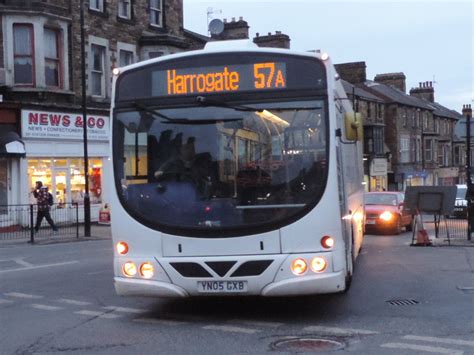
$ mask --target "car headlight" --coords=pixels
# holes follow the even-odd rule
[[[388,211],[385,211],[381,214],[380,214],[379,218],[383,220],[388,222],[388,221],[392,220],[394,216],[393,213],[392,213]]]

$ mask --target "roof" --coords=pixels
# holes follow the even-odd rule
[[[205,43],[212,40],[211,37],[206,36],[186,29],[183,29],[183,34],[187,37],[189,37],[200,42]]]
[[[364,85],[365,88],[372,93],[384,99],[389,103],[397,103],[413,107],[425,109],[430,110],[434,110],[434,108],[430,107],[426,101],[417,98],[409,95],[398,89],[388,85],[372,81],[366,81]]]
[[[459,113],[453,110],[447,108],[436,102],[429,102],[428,105],[434,108],[433,114],[440,117],[444,117],[458,120],[462,118],[462,114]]]
[[[347,95],[352,97],[353,91],[355,95],[355,96],[370,101],[385,102],[381,98],[376,96],[365,90],[361,87],[356,85],[354,85],[342,79],[341,80],[342,84]]]

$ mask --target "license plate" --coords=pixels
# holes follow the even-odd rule
[[[376,224],[376,221],[374,220],[366,220],[366,224],[372,224],[370,225]]]
[[[203,293],[238,293],[247,292],[247,281],[198,281],[197,285],[198,289],[198,292]]]

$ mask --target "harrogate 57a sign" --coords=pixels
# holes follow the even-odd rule
[[[40,111],[34,111],[22,110],[22,138],[41,138],[72,139],[83,140],[83,117],[81,114]],[[106,116],[87,115],[87,129],[88,139],[94,140],[107,141],[109,138],[109,118]]]

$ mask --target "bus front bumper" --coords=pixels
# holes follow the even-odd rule
[[[297,277],[269,283],[263,289],[251,291],[247,293],[233,294],[237,296],[254,295],[268,297],[307,295],[333,293],[343,291],[345,283],[345,275],[342,271],[330,273]],[[231,296],[231,294],[218,293],[212,294],[202,294],[190,293],[180,286],[167,282],[135,279],[131,279],[120,277],[115,277],[115,288],[118,295],[125,296],[145,296],[158,297],[183,298],[193,296]]]

